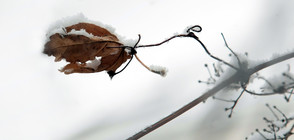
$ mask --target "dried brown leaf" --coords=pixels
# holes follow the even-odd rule
[[[103,28],[93,24],[87,23],[79,23],[65,28],[65,34],[56,33],[50,36],[50,40],[46,44],[43,52],[49,56],[55,56],[55,61],[59,61],[65,59],[69,64],[62,68],[60,71],[66,74],[77,73],[88,73],[99,72],[104,70],[109,71],[116,71],[116,69],[122,65],[125,61],[131,57],[128,53],[124,51],[124,48],[119,48],[119,46],[123,46],[123,44],[119,42],[118,38],[107,30]],[[84,30],[88,33],[93,35],[93,37],[88,37],[83,35],[77,34],[67,34],[73,30],[79,31]],[[100,57],[100,63],[97,57]]]

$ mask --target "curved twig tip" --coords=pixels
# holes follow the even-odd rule
[[[138,40],[134,46],[134,48],[137,48],[137,46],[141,39],[141,35],[139,33],[138,36]]]
[[[188,28],[186,32],[189,33],[192,31],[193,32],[201,32],[202,31],[202,27],[199,25],[195,25],[193,26]]]

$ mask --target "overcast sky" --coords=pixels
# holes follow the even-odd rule
[[[172,112],[196,98],[211,87],[197,83],[198,80],[205,80],[209,76],[204,66],[205,62],[211,65],[212,61],[196,41],[189,39],[177,39],[159,47],[142,49],[138,50],[138,56],[148,65],[154,64],[167,67],[169,71],[165,78],[149,72],[135,60],[130,65],[124,72],[118,75],[112,81],[105,72],[89,74],[77,74],[65,75],[57,70],[65,64],[65,62],[55,63],[54,58],[41,54],[45,41],[45,35],[49,26],[57,20],[82,13],[91,20],[98,21],[112,26],[116,29],[116,33],[131,39],[136,39],[139,33],[142,37],[140,44],[149,44],[159,42],[177,33],[181,33],[187,26],[200,24],[204,30],[198,35],[212,53],[229,61],[228,52],[225,48],[220,33],[224,33],[230,47],[240,53],[248,52],[252,59],[268,60],[273,54],[293,49],[294,41],[294,15],[294,0],[288,0],[281,1],[275,0],[221,0],[183,0],[179,1],[169,0],[127,0],[123,1],[105,0],[1,0],[0,11],[1,26],[0,43],[1,48],[0,55],[1,69],[0,78],[0,139],[7,140],[62,140],[66,139],[87,140],[97,139],[108,140],[125,139]],[[228,113],[223,111],[224,107],[230,106],[230,104],[211,100],[194,108],[175,120],[144,138],[145,140],[156,139],[229,139],[243,139],[258,127],[254,125],[260,122],[265,115],[255,112],[267,112],[264,103],[268,102],[256,97],[245,97],[237,106],[232,119],[227,119]],[[274,103],[278,103],[288,112],[290,104],[285,104],[282,95],[274,98],[266,98]],[[272,73],[287,69],[286,64],[293,64],[292,60],[264,72]]]

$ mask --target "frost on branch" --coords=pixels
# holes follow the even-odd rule
[[[261,79],[265,81],[263,88],[262,86],[261,88],[263,92],[272,93],[291,93],[293,92],[294,84],[294,74],[290,72],[290,65],[288,65],[288,70],[280,74],[273,76],[269,78],[261,77],[263,76],[261,76],[257,78]]]
[[[207,81],[203,81],[199,80],[199,83],[204,83],[210,85],[215,85],[223,81],[222,79],[227,79],[233,75],[235,75],[239,78],[235,82],[227,86],[226,89],[234,89],[240,92],[239,96],[235,99],[224,99],[219,97],[213,96],[213,99],[216,99],[222,101],[233,103],[234,104],[230,107],[225,108],[225,111],[230,111],[228,116],[231,117],[234,109],[243,94],[246,93],[253,95],[262,96],[266,96],[270,95],[279,94],[284,95],[285,101],[289,101],[291,97],[294,92],[294,75],[290,71],[290,66],[288,66],[288,71],[284,72],[277,77],[271,78],[267,78],[260,76],[256,69],[262,63],[254,61],[248,59],[248,53],[242,54],[235,53],[228,45],[222,33],[222,35],[226,46],[232,54],[230,54],[232,61],[229,63],[210,54],[209,55],[217,60],[218,60],[217,65],[213,64],[213,69],[214,75],[211,71],[210,68],[206,63],[205,66],[209,74],[209,77]],[[247,89],[249,85],[253,83],[255,79],[259,80],[263,80],[266,86],[260,87],[260,93],[249,89]],[[226,69],[224,67],[225,65]]]
[[[255,64],[255,62],[249,59],[247,53],[242,54],[240,53],[235,53],[235,55],[229,54],[230,58],[230,63],[234,68],[231,67],[224,63],[219,61],[210,65],[206,64],[203,66],[207,69],[209,76],[207,79],[208,80],[200,80],[197,82],[201,83],[204,83],[208,85],[215,85],[219,83],[233,75],[237,72],[240,71],[248,71],[248,70],[251,66]],[[225,88],[228,89],[233,89],[237,90],[241,88],[240,81],[233,83],[227,87]],[[250,79],[246,79],[245,82],[252,82],[253,78],[254,77],[250,77]]]

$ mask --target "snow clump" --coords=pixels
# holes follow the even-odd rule
[[[115,28],[112,27],[112,26],[101,23],[102,22],[94,21],[90,20],[87,18],[81,13],[80,13],[73,16],[66,17],[59,20],[52,24],[48,29],[46,36],[45,43],[49,41],[50,41],[50,36],[54,35],[54,34],[58,33],[61,35],[72,34],[83,35],[87,37],[95,37],[93,34],[86,32],[87,31],[83,29],[79,30],[74,30],[74,29],[67,33],[66,32],[65,27],[71,26],[80,23],[89,23],[94,24],[103,28],[104,28],[113,34],[118,38],[120,42],[126,46],[132,46],[136,44],[137,40],[130,39],[126,39],[126,37],[120,35],[115,32]]]
[[[160,66],[152,65],[148,68],[150,68],[150,71],[158,74],[162,76],[163,77],[165,77],[168,71],[167,68]]]

